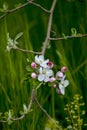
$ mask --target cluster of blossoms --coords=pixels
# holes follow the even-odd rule
[[[31,77],[34,79],[38,79],[38,81],[43,82],[47,83],[45,82],[47,82],[52,85],[53,88],[56,88],[56,90],[58,94],[63,94],[64,96],[65,92],[65,88],[69,85],[69,81],[65,79],[66,77],[65,73],[67,69],[67,67],[65,67],[65,66],[61,68],[61,70],[56,73],[54,77],[54,73],[52,69],[53,69],[54,65],[52,61],[49,61],[49,59],[45,60],[43,55],[36,55],[35,57],[35,61],[31,63],[31,67],[33,70],[32,74],[31,72]]]

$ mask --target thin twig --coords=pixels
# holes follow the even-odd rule
[[[56,38],[49,38],[49,40],[56,40],[54,41],[60,40],[64,40],[65,38],[65,40],[74,38],[78,38],[87,37],[87,34],[82,34],[84,35],[80,34],[82,35],[72,36],[68,36]]]
[[[17,50],[28,53],[39,54],[41,54],[41,52],[36,52],[31,50],[27,50],[17,47],[13,48],[16,50]]]
[[[47,112],[40,104],[36,98],[35,97],[35,101],[37,105],[45,114],[51,121],[52,118],[51,117]]]
[[[47,116],[50,121],[52,121],[57,127],[57,124],[51,117],[47,112],[40,104],[36,98],[35,97],[35,102],[37,105],[41,110],[42,111],[43,111],[46,116]]]
[[[9,14],[10,14],[20,9],[21,9],[30,4],[34,5],[38,7],[47,13],[50,13],[50,11],[41,6],[41,5],[34,2],[32,1],[34,0],[31,0],[17,7],[10,10],[7,10],[4,14],[0,16],[0,19],[2,19]]]
[[[41,5],[34,2],[31,2],[31,4],[37,6],[38,7],[47,13],[50,13],[50,11],[41,6]]]
[[[44,43],[43,41],[42,53],[44,56],[44,54],[46,50],[47,44],[48,44],[50,35],[51,29],[52,24],[53,14],[57,0],[53,0],[52,6],[51,6],[49,19],[48,24],[47,33]]]

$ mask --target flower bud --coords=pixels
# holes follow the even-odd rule
[[[53,88],[56,88],[58,86],[55,84],[53,84]]]
[[[32,62],[31,65],[32,68],[36,68],[37,66],[35,62]]]
[[[32,72],[34,73],[31,73],[31,77],[34,79],[36,79],[37,76],[36,73]]]
[[[56,74],[56,77],[59,78],[59,79],[63,77],[63,73],[60,71],[59,70]]]
[[[48,64],[49,67],[52,68],[53,68],[54,65],[52,61],[49,61]]]
[[[56,89],[56,91],[58,94],[62,94],[60,89]]]
[[[54,76],[53,78],[52,76],[50,79],[49,77],[49,82],[54,82],[55,80]]]
[[[62,72],[66,72],[67,71],[67,67],[65,66],[64,65],[61,69]]]

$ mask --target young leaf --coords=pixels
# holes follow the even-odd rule
[[[75,28],[71,28],[71,34],[72,36],[76,36],[77,34],[77,30]]]
[[[7,11],[8,7],[8,3],[5,2],[3,5],[3,8],[4,12]]]
[[[16,35],[14,41],[18,40],[23,34],[23,32],[20,32],[20,33]]]

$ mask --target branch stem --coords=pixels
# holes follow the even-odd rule
[[[49,41],[51,29],[52,24],[53,14],[57,0],[53,0],[52,6],[51,6],[49,19],[48,24],[47,33],[44,43],[43,41],[42,53],[44,56],[46,49],[47,45]]]
[[[27,53],[40,54],[42,53],[40,52],[36,52],[31,50],[27,50],[20,48],[16,46],[14,49],[13,47],[13,49],[24,52],[25,53],[26,52]]]
[[[30,0],[25,3],[17,7],[10,10],[7,10],[4,14],[0,16],[0,19],[2,19],[8,15],[16,11],[21,9],[30,4],[34,5],[34,6],[38,7],[47,13],[49,13],[51,12],[40,5],[40,4],[33,2],[33,0]]]
[[[55,41],[59,40],[63,40],[67,39],[65,40],[69,39],[78,38],[87,37],[87,34],[80,34],[82,35],[70,36],[63,37],[55,38],[49,38],[49,40],[55,40]]]
[[[35,102],[37,105],[41,110],[42,111],[43,111],[46,116],[47,116],[50,121],[52,121],[55,125],[56,127],[57,125],[57,124],[51,117],[47,112],[40,104],[37,99],[38,98],[35,98]]]

